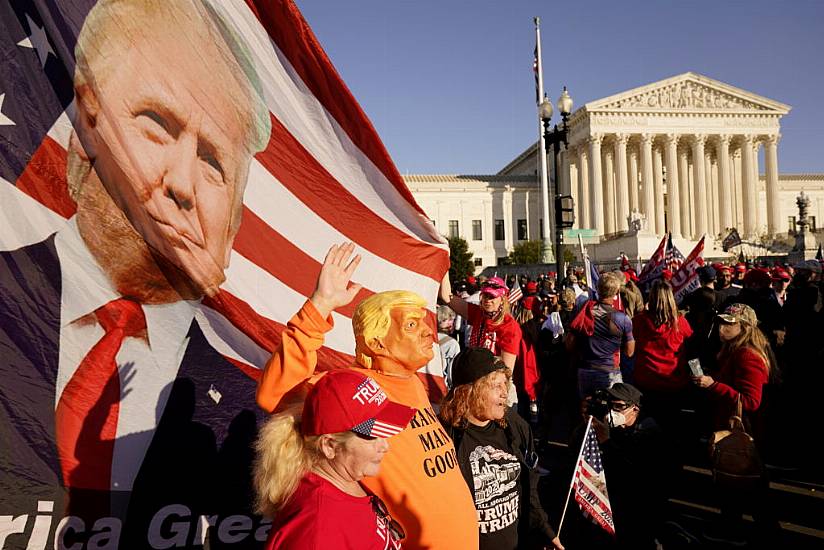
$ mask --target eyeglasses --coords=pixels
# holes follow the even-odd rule
[[[398,521],[392,518],[384,502],[376,495],[371,495],[370,499],[373,511],[377,516],[386,523],[388,532],[395,542],[398,542],[405,538],[405,531]]]

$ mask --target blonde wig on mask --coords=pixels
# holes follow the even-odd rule
[[[402,307],[425,308],[428,303],[422,297],[412,291],[397,290],[377,293],[364,300],[358,305],[352,318],[353,331],[356,339],[355,355],[357,363],[366,368],[371,368],[372,358],[372,352],[367,344],[372,339],[385,337],[388,333],[392,323],[390,313],[392,309]]]

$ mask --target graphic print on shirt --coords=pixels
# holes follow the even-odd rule
[[[515,456],[490,446],[477,446],[470,454],[469,459],[474,485],[473,496],[478,517],[480,533],[491,533],[499,531],[515,523],[519,513],[519,498],[518,481],[521,471],[520,463]]]

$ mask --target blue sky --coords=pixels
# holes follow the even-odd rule
[[[782,119],[782,139],[778,148],[780,173],[824,172],[824,0],[767,1],[763,0],[590,1],[394,0],[295,0],[337,68],[372,121],[402,173],[445,173],[486,174],[495,173],[537,139],[532,56],[534,45],[533,16],[542,17],[544,86],[554,103],[565,84],[578,105],[688,71],[693,71],[792,106],[790,114]]]

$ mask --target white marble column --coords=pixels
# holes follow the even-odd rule
[[[667,134],[666,139],[666,155],[665,159],[666,165],[667,195],[668,204],[667,219],[669,224],[668,228],[674,238],[682,238],[682,230],[680,214],[681,210],[685,206],[682,202],[679,186],[678,169],[678,154],[677,145],[679,136],[676,134]]]
[[[693,239],[700,239],[701,236],[708,232],[708,224],[706,170],[705,147],[706,136],[702,135],[695,135],[692,142],[693,170],[695,185],[695,200],[696,208],[693,212],[695,223],[695,231],[693,235]]]
[[[681,230],[684,237],[691,237],[693,233],[692,226],[692,214],[694,207],[690,190],[690,176],[688,152],[685,144],[677,149],[678,155],[678,171],[679,191],[680,201],[682,205],[678,210],[680,216],[681,226]]]
[[[615,170],[616,204],[616,231],[622,233],[628,230],[628,216],[630,211],[627,158],[627,150],[628,136],[625,134],[616,134],[614,145],[616,164]]]
[[[718,135],[717,148],[719,211],[720,232],[726,232],[726,230],[734,226],[733,220],[732,195],[732,183],[730,177],[730,153],[729,149],[730,139],[730,135]]]
[[[573,227],[577,228],[581,228],[580,222],[581,218],[579,198],[578,181],[578,166],[577,149],[570,146],[567,151],[568,181],[569,185],[568,191],[572,198],[574,206],[575,223]]]
[[[502,200],[502,205],[504,221],[504,244],[507,253],[512,250],[514,241],[514,234],[517,229],[513,221],[513,188],[507,184],[504,189]]]
[[[588,159],[589,155],[588,144],[585,142],[578,146],[579,155],[578,158],[579,162],[578,179],[580,204],[579,211],[581,216],[581,220],[579,226],[582,228],[592,228],[592,223],[590,201],[590,171]]]
[[[718,227],[719,216],[718,205],[717,178],[717,167],[711,154],[705,154],[706,164],[705,175],[707,183],[707,196],[708,206],[707,210],[708,222],[708,232],[713,236],[717,235],[720,231]]]
[[[744,215],[744,201],[745,191],[743,183],[742,156],[742,149],[739,145],[734,154],[733,159],[736,200],[735,208],[736,226],[743,233]]]
[[[767,137],[765,148],[766,195],[767,209],[767,229],[769,235],[774,236],[780,232],[780,209],[778,179],[777,154],[777,145],[780,139],[780,135],[771,135]]]
[[[761,187],[759,173],[759,157],[760,141],[753,135],[752,156],[752,180],[754,184],[755,210],[755,234],[758,235],[763,231],[765,225],[761,210],[762,203],[761,196]]]
[[[654,183],[655,217],[655,230],[656,234],[662,236],[666,231],[666,221],[664,199],[663,162],[663,152],[662,148],[655,148],[653,155]]]
[[[757,227],[757,184],[753,177],[754,170],[753,169],[754,161],[753,157],[754,147],[754,138],[750,135],[745,135],[742,140],[742,172],[743,198],[743,211],[744,221],[743,225],[744,233],[742,236],[749,238],[755,235]]]
[[[639,170],[638,161],[638,149],[631,145],[628,150],[629,162],[628,174],[629,196],[629,208],[630,212],[634,210],[640,212],[639,189],[639,181],[638,174]]]
[[[616,232],[616,214],[614,156],[613,151],[608,149],[604,151],[604,167],[603,176],[604,200],[605,234],[612,234]]]
[[[643,193],[641,197],[641,212],[646,216],[647,222],[647,226],[650,232],[657,232],[655,204],[655,187],[653,173],[653,156],[652,151],[653,135],[644,133],[640,137],[641,177],[642,177]]]
[[[602,135],[598,134],[594,134],[588,140],[589,148],[590,170],[590,212],[592,225],[598,235],[604,235],[604,218],[603,191],[601,161],[601,147]]]

